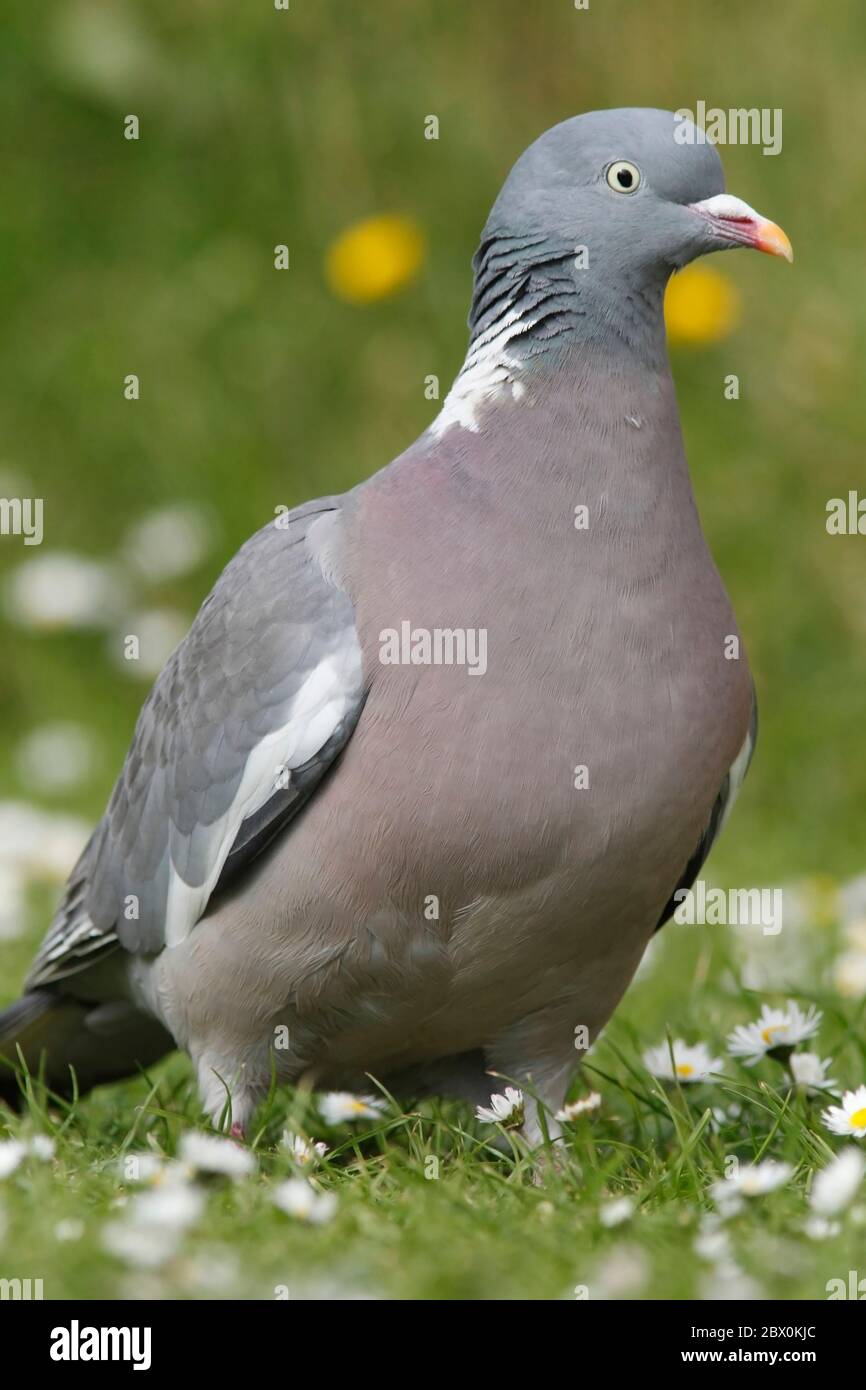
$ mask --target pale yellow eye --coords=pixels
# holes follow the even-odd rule
[[[634,193],[639,187],[641,180],[641,175],[638,167],[629,161],[621,160],[615,162],[609,166],[606,176],[608,185],[615,191],[628,194]]]

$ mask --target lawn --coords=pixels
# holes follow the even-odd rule
[[[782,152],[722,148],[729,189],[780,223],[794,242],[795,266],[756,256],[713,257],[717,289],[730,309],[722,330],[672,334],[672,357],[699,511],[747,641],[761,708],[760,742],[747,783],[707,872],[713,884],[786,889],[783,932],[668,924],[573,1089],[602,1097],[546,1158],[456,1105],[402,1112],[386,1097],[374,1118],[326,1125],[314,1096],[275,1094],[260,1116],[244,1172],[204,1175],[180,1145],[202,1120],[184,1058],[65,1107],[35,1087],[24,1116],[0,1124],[0,1277],[42,1278],[46,1297],[568,1298],[826,1297],[827,1281],[866,1268],[866,1187],[836,1214],[815,1209],[814,1176],[845,1148],[866,1143],[832,1134],[821,1112],[866,1081],[866,903],[863,805],[866,801],[866,539],[827,534],[826,503],[863,485],[866,427],[860,378],[866,340],[863,245],[866,13],[852,0],[685,5],[565,0],[351,4],[328,0],[273,6],[77,0],[57,9],[10,0],[0,70],[4,194],[0,217],[0,495],[44,498],[45,544],[0,537],[0,1004],[15,997],[77,847],[106,802],[160,652],[182,633],[225,560],[278,507],[344,489],[388,462],[430,422],[429,376],[448,384],[464,353],[471,257],[490,204],[513,160],[542,129],[581,110],[626,105],[780,108],[784,117]],[[809,1094],[776,1056],[745,1066],[725,1046],[731,1030],[792,999],[823,1011],[819,1032],[798,1047],[831,1061],[832,1093]],[[387,216],[411,232],[414,262],[391,293],[356,298],[333,271],[335,246],[360,221]],[[667,1038],[705,1044],[722,1067],[704,1082],[653,1077],[642,1056]],[[790,1164],[784,1183],[736,1203],[713,1185],[738,1173],[730,1161]],[[305,1169],[282,1140],[284,1130],[325,1141],[328,1152]],[[62,561],[48,576],[65,601],[47,614],[34,565]],[[153,661],[123,661],[124,633],[146,632]],[[48,1138],[22,1155],[4,1142]],[[123,138],[128,115],[139,118],[139,139]],[[723,392],[732,371],[742,386],[737,401]],[[278,245],[289,249],[289,270],[274,268]]]

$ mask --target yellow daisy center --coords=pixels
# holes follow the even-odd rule
[[[687,1077],[693,1074],[695,1069],[692,1064],[683,1062],[676,1065],[676,1073],[678,1076]]]
[[[764,1042],[769,1045],[773,1042],[773,1035],[777,1032],[784,1031],[786,1024],[781,1023],[776,1025],[769,1025],[761,1030],[761,1037]]]
[[[866,1128],[866,1106],[854,1112],[850,1115],[850,1124],[852,1129],[861,1128]]]

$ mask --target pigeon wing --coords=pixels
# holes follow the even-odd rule
[[[212,894],[236,877],[309,799],[351,736],[364,703],[362,664],[351,599],[340,584],[344,524],[339,500],[326,499],[285,514],[255,534],[228,565],[155,684],[141,711],[131,746],[105,814],[70,877],[63,900],[28,976],[27,988],[54,982],[88,967],[99,955],[118,948],[151,956],[185,938],[202,915]]]

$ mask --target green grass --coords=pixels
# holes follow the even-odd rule
[[[794,268],[743,255],[713,261],[743,291],[743,324],[721,345],[674,355],[683,426],[703,522],[745,634],[762,706],[759,748],[737,810],[711,862],[714,881],[746,885],[844,878],[863,871],[862,809],[866,795],[863,538],[826,536],[825,502],[862,484],[866,431],[860,376],[866,340],[866,289],[862,271],[866,14],[856,0],[706,3],[594,1],[586,13],[561,0],[356,5],[293,0],[288,14],[238,4],[73,0],[60,8],[10,0],[0,61],[0,130],[5,131],[0,239],[0,488],[45,498],[47,549],[122,560],[127,527],[149,509],[182,500],[207,505],[215,524],[211,553],[197,570],[145,596],[192,616],[224,562],[277,505],[347,488],[388,461],[430,422],[424,376],[450,380],[464,353],[470,258],[491,202],[516,155],[544,128],[581,110],[620,105],[782,107],[785,146],[775,159],[749,147],[722,149],[729,189],[785,226],[796,248]],[[719,1045],[730,1027],[759,1010],[741,991],[745,958],[723,930],[667,927],[654,968],[631,989],[586,1070],[605,1102],[538,1187],[525,1155],[491,1152],[485,1131],[458,1108],[428,1109],[335,1144],[318,1180],[340,1196],[333,1223],[308,1230],[274,1209],[267,1190],[290,1166],[273,1144],[295,1099],[276,1096],[261,1119],[260,1178],[215,1187],[180,1256],[156,1274],[127,1270],[103,1250],[100,1233],[125,1194],[116,1156],[154,1142],[167,1155],[199,1112],[184,1061],[65,1109],[43,1101],[22,1124],[55,1134],[56,1160],[26,1163],[0,1186],[0,1275],[44,1277],[47,1296],[273,1296],[274,1286],[382,1296],[568,1298],[579,1283],[601,1297],[637,1270],[641,1297],[699,1297],[714,1274],[693,1249],[697,1224],[726,1156],[775,1155],[796,1165],[790,1185],[751,1204],[729,1227],[737,1267],[769,1295],[821,1298],[826,1280],[866,1266],[865,1229],[849,1218],[838,1237],[813,1243],[802,1232],[809,1175],[838,1146],[768,1061],[753,1072],[729,1066],[731,1082],[666,1094],[641,1071],[639,1053],[666,1032]],[[99,635],[12,629],[0,615],[0,797],[37,801],[15,759],[23,735],[50,720],[75,719],[97,735],[100,754],[84,783],[43,803],[92,821],[101,814],[147,687],[120,674]],[[384,211],[408,212],[422,224],[430,246],[422,277],[399,297],[360,310],[333,299],[321,271],[328,243],[353,220]],[[834,995],[832,961],[845,942],[821,905],[808,911],[796,970],[787,928],[778,940],[767,985],[817,991],[827,1010],[820,1048],[847,1087],[864,1081],[863,1004]],[[0,942],[0,1002],[16,995],[57,888],[33,885],[21,934]],[[610,1231],[597,1216],[608,1194],[633,1196],[640,1216]],[[0,542],[0,589],[24,555],[16,541]],[[705,1112],[737,1098],[743,1114],[718,1128]],[[121,382],[130,370],[142,376],[141,401],[124,402]],[[272,270],[274,244],[290,244],[292,272]],[[141,140],[121,138],[126,113],[140,115]],[[83,1222],[79,1240],[57,1240],[59,1221]],[[426,114],[440,116],[440,141],[422,140]],[[741,400],[724,401],[722,380],[740,375]],[[439,1179],[423,1177],[428,1154],[442,1158]]]
[[[826,1298],[826,1281],[866,1267],[866,1189],[830,1237],[817,1241],[804,1235],[812,1177],[846,1142],[828,1133],[819,1116],[830,1097],[808,1098],[790,1087],[783,1064],[769,1058],[748,1069],[726,1058],[724,1079],[687,1087],[658,1082],[645,1071],[640,1052],[663,1032],[705,1040],[720,1054],[729,1028],[756,1015],[761,998],[735,984],[736,950],[724,939],[712,948],[721,967],[706,979],[707,928],[670,926],[613,1025],[586,1060],[578,1090],[598,1089],[603,1106],[571,1127],[565,1144],[531,1153],[513,1130],[502,1137],[457,1103],[427,1103],[407,1114],[391,1103],[383,1120],[327,1128],[308,1092],[276,1092],[262,1108],[248,1139],[257,1159],[256,1173],[238,1180],[208,1179],[206,1212],[159,1267],[143,1269],[106,1251],[105,1229],[122,1218],[139,1188],[122,1177],[122,1159],[145,1151],[171,1158],[183,1131],[203,1123],[187,1062],[175,1056],[145,1079],[102,1090],[68,1108],[34,1087],[28,1111],[9,1125],[10,1134],[47,1133],[57,1142],[52,1163],[30,1157],[0,1187],[0,1211],[7,1230],[1,1248],[4,1277],[42,1277],[46,1297],[274,1298],[285,1287],[293,1298],[570,1299],[584,1285],[590,1298],[690,1299],[712,1297]],[[274,1207],[274,1186],[297,1171],[280,1137],[285,1128],[327,1140],[330,1152],[312,1172],[316,1188],[337,1194],[337,1215],[323,1226],[307,1226]],[[743,1163],[773,1158],[793,1165],[792,1180],[722,1222],[729,1249],[705,1248],[699,1236],[714,1227],[709,1186],[726,1175],[732,1157]],[[811,996],[826,1010],[816,1051],[835,1060],[831,1073],[847,1088],[861,1083],[866,1071],[862,1005],[847,1004],[828,991]],[[625,1195],[635,1204],[631,1218],[609,1229],[599,1215],[611,1200]],[[821,937],[825,949],[836,941],[832,930]]]

